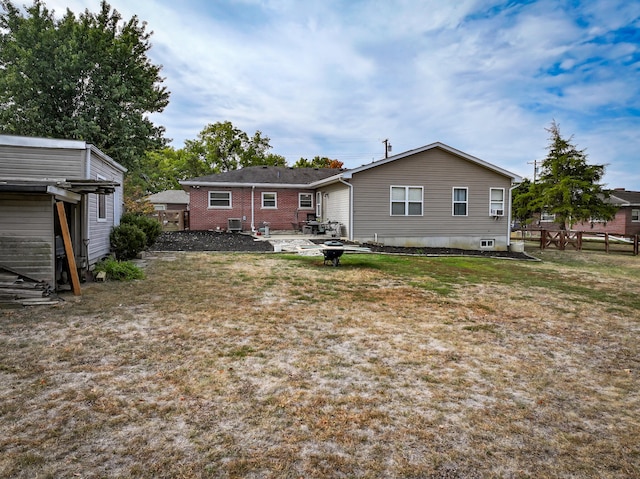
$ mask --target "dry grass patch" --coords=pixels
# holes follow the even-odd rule
[[[200,254],[161,256],[148,262],[145,281],[85,285],[82,300],[53,307],[0,311],[0,476],[13,477],[534,477],[627,477],[640,476],[638,354],[640,269],[638,258],[613,259],[603,255],[557,255],[540,264],[470,258],[416,258],[347,255],[339,268],[323,267],[321,259],[289,256]]]

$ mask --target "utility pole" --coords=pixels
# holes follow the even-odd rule
[[[388,158],[388,153],[392,151],[392,146],[389,142],[389,139],[386,139],[381,142],[384,143],[385,147],[384,157],[385,159]]]
[[[538,163],[542,164],[542,160],[533,160],[535,161],[527,162],[527,164],[533,164],[534,166],[533,183],[535,183],[537,178],[538,172]]]

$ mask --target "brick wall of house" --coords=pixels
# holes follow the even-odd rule
[[[618,210],[614,219],[606,223],[600,222],[594,223],[592,228],[590,223],[576,224],[573,229],[577,231],[604,233],[623,235],[631,235],[640,234],[640,222],[631,222],[631,207],[623,207]]]
[[[228,218],[240,218],[242,222],[242,231],[251,231],[251,206],[252,188],[196,188],[190,190],[190,230],[227,230]],[[314,190],[273,189],[260,189],[256,188],[253,192],[254,202],[254,225],[256,229],[262,227],[264,222],[268,222],[271,230],[293,230],[295,223],[305,221],[308,213],[314,213],[314,207],[306,209],[299,209],[299,193],[310,193],[314,198]],[[209,191],[230,191],[232,196],[231,208],[209,208]],[[262,208],[262,192],[277,193],[277,208]]]

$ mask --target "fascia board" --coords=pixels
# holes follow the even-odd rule
[[[296,184],[262,183],[247,183],[225,182],[187,181],[182,181],[178,182],[183,186],[198,187],[227,188],[252,188],[252,187],[264,189],[313,189],[312,184]]]

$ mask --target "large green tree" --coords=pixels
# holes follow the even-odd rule
[[[2,133],[84,140],[98,147],[128,168],[135,168],[144,151],[165,146],[164,128],[153,124],[148,114],[162,111],[168,103],[169,93],[163,85],[159,66],[153,65],[147,56],[150,47],[150,33],[146,31],[146,25],[135,16],[127,21],[104,0],[96,14],[86,10],[77,16],[68,9],[62,18],[56,18],[42,0],[36,0],[23,10],[7,0],[0,0],[0,129]]]
[[[286,166],[286,159],[282,156],[269,153],[270,148],[270,139],[257,130],[251,137],[228,121],[207,125],[199,134],[197,139],[185,141],[186,160],[189,177],[194,177],[229,171],[244,167],[264,165],[275,166]]]
[[[605,201],[609,195],[600,183],[604,175],[605,165],[588,165],[585,150],[578,150],[576,146],[571,143],[572,138],[566,139],[561,136],[558,124],[554,120],[547,130],[551,134],[547,157],[542,161],[540,178],[536,181],[532,188],[532,200],[530,207],[535,210],[542,211],[555,215],[555,220],[562,230],[581,222],[590,222],[598,220],[607,221],[613,218],[615,214],[615,207]]]
[[[325,157],[316,156],[311,160],[301,157],[293,166],[297,168],[331,168],[340,169],[343,167],[344,163],[338,160]]]

